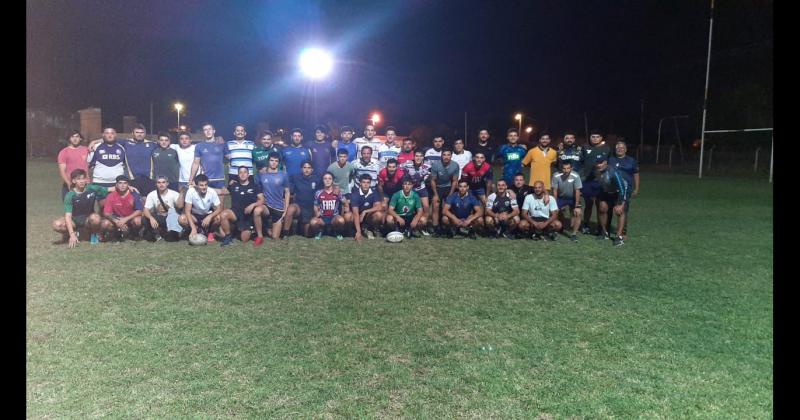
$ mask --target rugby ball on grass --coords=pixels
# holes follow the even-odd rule
[[[189,240],[189,245],[195,246],[206,245],[207,243],[207,238],[205,235],[201,234],[197,234],[193,235],[190,235]]]
[[[388,242],[395,243],[401,242],[404,238],[404,236],[402,232],[396,231],[391,231],[393,232],[389,232],[386,236],[386,239]]]

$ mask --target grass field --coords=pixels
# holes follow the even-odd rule
[[[59,236],[50,230],[50,222],[62,212],[55,163],[30,161],[27,170],[27,416],[32,417],[348,417],[530,417],[771,418],[773,409],[773,240],[773,187],[763,180],[708,178],[643,173],[641,195],[632,202],[630,238],[621,249],[582,235],[579,243],[494,240],[419,239],[398,244],[292,238],[255,249],[250,245],[193,247],[171,243],[82,244],[73,250],[51,244]]]

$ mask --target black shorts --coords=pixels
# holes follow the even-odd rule
[[[280,210],[267,206],[268,210],[270,214],[271,222],[274,223],[281,219],[283,216],[285,212],[285,210]]]
[[[299,224],[304,225],[310,223],[311,219],[314,218],[314,211],[313,207],[305,206],[297,206],[300,207],[300,211]]]
[[[619,197],[618,193],[609,193],[601,192],[597,197],[599,200],[608,203],[609,206],[614,206],[616,203]]]
[[[167,230],[167,221],[165,215],[155,214],[151,214],[155,218],[159,225],[158,230],[163,232]],[[143,224],[147,230],[153,230],[151,225],[149,219],[143,217]]]
[[[142,176],[137,176],[129,182],[130,186],[135,187],[139,192],[142,197],[146,197],[149,193],[155,190],[155,181],[148,177]]]
[[[419,190],[413,190],[416,191],[420,198],[426,198],[430,196],[428,188],[430,187],[426,187]]]
[[[206,229],[202,225],[202,220],[210,214],[200,215],[197,214],[192,212],[192,216],[194,219],[198,232],[211,232],[211,229],[214,224],[213,219],[212,221]]]
[[[76,228],[79,229],[85,227],[87,222],[88,216],[89,215],[74,215],[73,213],[72,217],[72,221],[74,222]]]
[[[601,187],[598,181],[594,180],[585,181],[582,185],[581,192],[582,196],[587,199],[592,199],[598,196],[602,192]]]

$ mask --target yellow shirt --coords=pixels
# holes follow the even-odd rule
[[[523,165],[531,165],[529,185],[533,186],[536,181],[542,181],[544,184],[546,189],[550,191],[551,185],[551,169],[552,165],[557,159],[557,153],[555,149],[549,147],[544,150],[537,146],[528,151],[522,162]]]

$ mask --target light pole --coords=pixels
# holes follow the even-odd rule
[[[523,115],[521,113],[517,113],[514,118],[516,121],[517,119],[519,123],[519,127],[518,131],[521,132],[522,130],[521,126],[522,126]]]
[[[174,106],[175,111],[176,109],[177,117],[177,126],[180,127],[180,114],[183,109],[184,109],[184,105],[180,103],[175,103]]]

